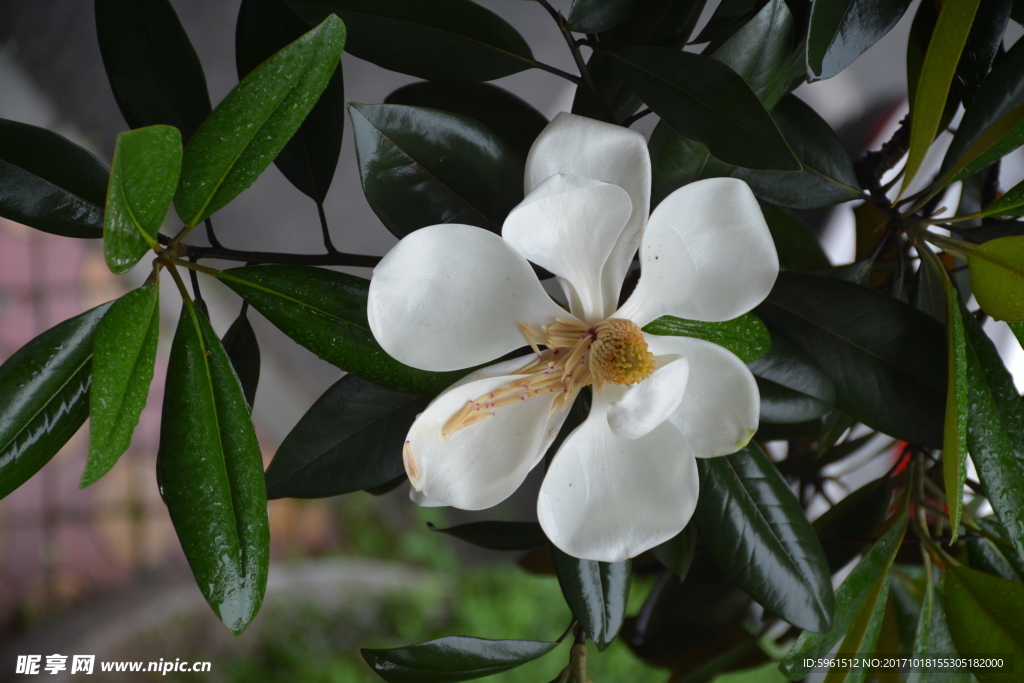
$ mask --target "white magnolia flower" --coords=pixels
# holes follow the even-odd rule
[[[698,499],[697,458],[730,454],[747,444],[758,426],[759,394],[752,374],[738,357],[718,345],[692,338],[649,335],[640,328],[664,314],[709,322],[733,320],[764,300],[779,273],[776,250],[757,202],[745,183],[728,177],[690,183],[667,197],[649,217],[651,166],[644,136],[624,128],[562,113],[549,124],[534,143],[526,163],[525,200],[508,215],[500,236],[476,227],[453,224],[424,227],[401,240],[375,268],[369,291],[368,313],[371,330],[384,349],[402,363],[425,370],[446,371],[482,365],[529,343],[535,353],[474,371],[438,396],[415,421],[405,443],[404,460],[417,502],[475,510],[494,506],[514,492],[550,446],[579,390],[590,384],[594,391],[590,417],[566,439],[550,464],[538,496],[538,518],[549,539],[566,553],[581,558],[613,562],[632,557],[677,535],[689,521]],[[568,312],[545,293],[528,261],[555,273],[569,303]],[[630,299],[618,306],[621,283],[639,246],[642,275]]]

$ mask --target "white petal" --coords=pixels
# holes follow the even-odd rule
[[[444,371],[469,367],[492,360],[527,344],[518,326],[521,321],[539,327],[566,313],[545,292],[526,260],[497,235],[473,226],[448,224],[422,228],[402,239],[375,268],[369,289],[368,316],[371,331],[386,352],[402,363],[425,370]]]
[[[502,228],[502,237],[527,259],[569,281],[581,305],[584,320],[595,324],[605,317],[602,289],[601,272],[632,213],[631,201],[626,191],[617,186],[588,179],[579,179],[593,184],[583,186],[572,177],[558,174],[544,181],[537,189],[509,214]]]
[[[712,322],[730,320],[747,312],[764,300],[774,284],[779,268],[774,242],[755,197],[745,182],[731,178],[713,178],[689,184],[670,194],[657,208],[648,223],[641,247],[641,278],[629,301],[614,315],[627,318],[642,326],[662,315]]]
[[[608,562],[618,562],[637,555],[673,537],[680,532],[692,516],[698,498],[698,475],[695,461],[681,440],[678,432],[668,421],[640,439],[623,439],[612,433],[607,420],[608,401],[596,395],[589,418],[568,437],[554,458],[543,482],[538,499],[538,518],[549,539],[564,552],[575,557]]]
[[[444,424],[469,401],[479,398],[523,376],[499,376],[468,383],[446,391],[431,403],[413,424],[407,437],[405,452],[406,470],[414,487],[428,498],[441,504],[468,510],[484,509],[500,503],[517,489],[538,460],[538,454],[548,442],[551,405],[556,395],[539,396],[494,409],[494,416],[454,432],[446,438],[441,434]]]
[[[683,399],[687,384],[689,372],[689,360],[685,358],[675,358],[666,356],[661,359],[664,364],[645,380],[628,388],[621,398],[611,403],[608,412],[609,426],[614,434],[624,439],[636,439],[647,435],[676,411]]]
[[[412,502],[422,507],[444,507],[444,504],[429,498],[419,491],[412,487],[410,487],[409,493],[409,497]]]
[[[748,443],[758,428],[760,402],[758,389],[752,373],[738,357],[721,346],[703,340],[685,337],[645,335],[650,349],[657,356],[665,354],[686,357],[689,361],[689,374],[685,394],[677,409],[668,419],[679,431],[697,457],[712,457],[734,453]]]
[[[651,186],[651,164],[644,135],[626,128],[562,112],[541,132],[531,149],[526,162],[525,189],[527,194],[555,173],[580,175],[616,185],[627,191],[632,203],[631,216],[602,271],[602,285],[605,317],[617,308],[619,292],[628,267],[637,248],[649,213]]]

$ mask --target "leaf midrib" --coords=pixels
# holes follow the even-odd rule
[[[90,352],[82,362],[55,391],[51,392],[49,396],[43,404],[23,424],[0,449],[0,456],[7,452],[12,443],[16,442],[18,437],[36,420],[36,418],[48,408],[56,396],[62,393],[65,387],[78,377],[84,367],[92,362],[93,354]]]
[[[275,290],[259,283],[234,276],[222,271],[217,278],[222,280],[229,279],[242,285],[248,286],[264,293],[298,305],[310,311],[314,312],[341,323],[346,324],[371,334],[372,333],[368,326],[364,326],[356,322],[339,317],[322,309],[312,305],[306,301],[290,296],[278,290]]]

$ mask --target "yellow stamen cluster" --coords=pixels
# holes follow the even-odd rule
[[[583,387],[594,384],[598,392],[604,383],[625,385],[637,383],[650,376],[654,369],[654,359],[638,326],[633,322],[622,319],[609,319],[592,326],[572,318],[557,318],[553,324],[543,327],[541,333],[526,323],[519,324],[524,336],[537,355],[536,359],[511,374],[524,376],[495,391],[469,401],[446,422],[441,432],[444,437],[495,415],[496,409],[538,396],[557,394],[550,409],[555,412],[568,408]],[[541,351],[540,344],[548,347]]]
[[[595,326],[596,338],[591,346],[590,367],[598,385],[607,382],[622,385],[635,384],[649,377],[654,369],[654,356],[649,350],[640,328],[633,322],[622,319],[608,319]]]

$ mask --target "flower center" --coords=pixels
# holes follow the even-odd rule
[[[633,322],[623,319],[608,319],[592,326],[571,318],[558,318],[551,325],[543,327],[541,332],[523,322],[519,327],[537,355],[536,359],[511,374],[524,376],[495,391],[469,401],[443,425],[442,434],[445,438],[457,431],[495,415],[496,409],[538,396],[557,394],[551,408],[552,413],[568,408],[583,387],[593,384],[599,392],[605,383],[624,385],[635,384],[649,377],[654,369],[654,356],[649,350],[640,328]],[[542,352],[539,343],[548,347]]]

